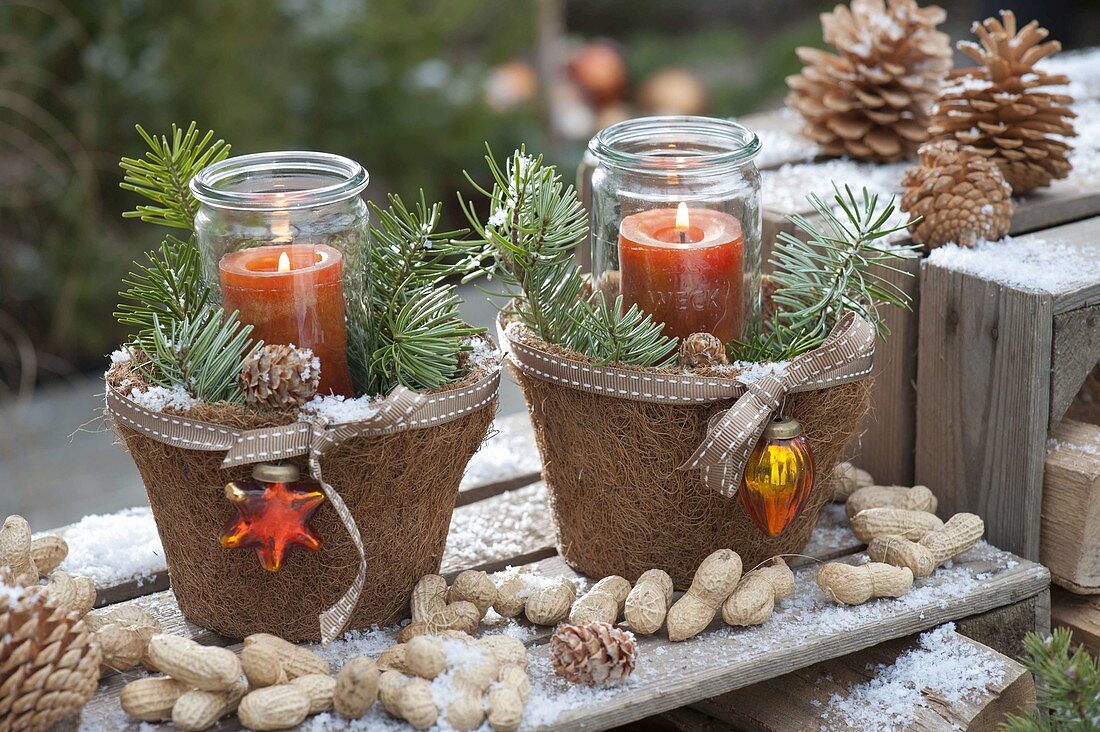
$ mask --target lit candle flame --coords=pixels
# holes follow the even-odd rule
[[[686,202],[680,202],[677,209],[675,221],[675,229],[680,232],[687,232],[690,228],[689,211]]]
[[[286,251],[282,251],[279,257],[278,264],[278,272],[283,273],[291,271],[291,266],[289,257]]]

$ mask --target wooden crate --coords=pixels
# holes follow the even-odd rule
[[[1074,592],[1086,594],[1100,594],[1100,426],[1064,419],[1051,430],[1045,459],[1042,489],[1042,508],[1040,540],[1040,561],[1051,570],[1053,582]]]
[[[1043,472],[1048,428],[1057,422],[1100,356],[1097,313],[1100,300],[1100,239],[1096,238],[1100,219],[1090,219],[1026,236],[999,250],[987,250],[987,263],[967,259],[961,266],[955,252],[928,258],[922,269],[918,374],[916,481],[929,486],[939,496],[941,512],[972,511],[984,517],[990,541],[1031,559],[1039,559]],[[1060,279],[1051,273],[1067,271],[1061,262],[1033,259],[1055,246],[1063,261],[1080,265]]]

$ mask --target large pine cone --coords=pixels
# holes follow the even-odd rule
[[[11,574],[6,568],[0,571],[0,732],[46,730],[63,718],[79,712],[96,691],[100,671],[101,651],[77,613],[56,608],[44,588],[19,586],[12,582]]]
[[[796,49],[805,66],[799,74],[786,78],[790,91],[786,103],[806,118],[805,134],[818,143],[826,153],[879,162],[895,161],[912,157],[920,143],[928,140],[928,112],[941,82],[952,64],[949,36],[935,29],[947,16],[940,6],[918,7],[915,0],[852,0],[851,6],[837,5],[833,12],[820,15],[825,39],[838,53],[803,47]]]
[[[273,409],[292,409],[300,406],[311,399],[317,392],[320,375],[320,362],[310,349],[278,344],[270,344],[262,347],[258,353],[247,361],[242,370],[239,379],[246,403]]]
[[[956,243],[962,246],[973,246],[979,239],[998,240],[1008,234],[1014,209],[1011,197],[1011,189],[996,163],[980,154],[972,147],[960,145],[952,139],[926,144],[920,148],[920,166],[907,170],[902,182],[905,190],[900,207],[911,215],[923,217],[913,228],[913,239],[931,249],[949,243]]]
[[[588,685],[612,685],[620,683],[631,674],[635,666],[636,648],[633,634],[602,622],[584,622],[576,624],[562,624],[551,638],[551,650],[553,665],[556,673],[571,683],[580,683]]]
[[[1041,42],[1049,33],[1034,20],[1017,32],[1015,15],[1010,11],[1002,11],[1002,22],[992,17],[973,27],[981,43],[961,42],[958,48],[978,62],[979,66],[953,71],[937,100],[930,131],[935,139],[954,139],[977,150],[997,163],[1015,194],[1051,184],[1052,180],[1066,177],[1072,167],[1067,158],[1072,147],[1061,138],[1077,135],[1070,120],[1077,115],[1068,107],[1074,102],[1072,96],[1041,91],[1041,87],[1069,83],[1066,76],[1049,74],[1035,67],[1036,62],[1059,51],[1062,47],[1058,41]]]

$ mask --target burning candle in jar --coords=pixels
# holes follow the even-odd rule
[[[345,305],[343,291],[343,264],[341,252],[331,246],[319,244],[291,244],[287,225],[287,235],[276,238],[287,242],[229,252],[218,262],[223,306],[227,312],[238,310],[241,321],[255,326],[252,335],[266,343],[289,344],[312,349],[321,364],[319,392],[355,396],[346,355]],[[273,226],[272,233],[281,233]]]
[[[624,217],[621,223],[618,247],[621,293],[626,307],[635,304],[657,322],[663,322],[665,335],[683,337],[698,332],[709,332],[725,343],[741,337],[744,320],[742,288],[744,242],[740,223],[733,215],[707,208],[690,208],[684,201],[677,206],[647,210]]]

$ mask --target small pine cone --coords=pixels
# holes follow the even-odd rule
[[[1011,199],[1011,189],[997,164],[971,147],[959,144],[952,139],[922,145],[920,152],[920,166],[906,170],[902,183],[905,190],[901,204],[902,209],[912,216],[922,218],[913,228],[913,239],[930,249],[954,242],[961,246],[972,246],[980,239],[996,241],[1008,234],[1015,206]]]
[[[33,586],[25,587],[16,584],[6,567],[0,570],[0,681],[0,729],[36,732],[49,729],[60,720],[79,712],[96,691],[100,673],[101,651],[78,614],[57,608],[44,587]]]
[[[247,404],[274,409],[290,409],[298,407],[311,399],[317,392],[320,374],[320,362],[310,349],[298,348],[291,345],[269,344],[262,347],[260,351],[245,364],[239,377],[239,382]]]
[[[634,671],[636,656],[636,646],[633,634],[602,622],[583,622],[578,624],[561,624],[551,639],[551,650],[553,665],[556,673],[571,683],[579,683],[592,686],[599,685],[615,685],[625,680]]]
[[[1060,51],[1059,41],[1043,41],[1049,33],[1034,20],[1018,30],[1012,11],[1002,11],[1001,20],[989,18],[972,26],[981,43],[960,42],[957,47],[977,62],[978,66],[956,70],[950,74],[936,100],[930,130],[933,139],[952,139],[975,148],[980,154],[996,162],[1014,193],[1021,193],[1050,184],[1052,180],[1066,178],[1071,168],[1068,157],[1071,147],[1065,140],[1076,135],[1071,120],[1077,115],[1069,108],[1074,100],[1070,95],[1045,91],[1041,88],[1068,84],[1067,76],[1050,74],[1035,65],[1038,61]]]
[[[850,6],[840,5],[821,16],[824,40],[838,52],[802,47],[795,52],[805,65],[801,73],[788,77],[788,105],[805,119],[804,133],[819,144],[826,153],[885,163],[911,157],[920,143],[928,140],[928,113],[941,82],[951,66],[951,50],[948,35],[935,29],[947,16],[939,6],[919,7],[914,0],[852,0]]]
[[[710,333],[700,332],[691,334],[681,341],[679,357],[680,365],[689,369],[706,368],[730,363],[725,348],[720,339]]]

